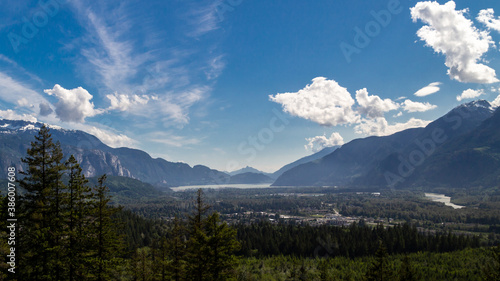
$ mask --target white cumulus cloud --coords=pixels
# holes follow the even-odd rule
[[[468,89],[464,91],[460,95],[456,97],[457,101],[461,101],[465,99],[473,99],[482,95],[485,93],[483,89],[479,90]]]
[[[393,134],[397,132],[411,128],[424,127],[428,125],[431,121],[422,120],[420,119],[412,118],[408,121],[404,123],[396,123],[392,125],[389,125],[386,119],[382,117],[372,119],[363,119],[360,124],[356,125],[354,129],[356,133],[360,134],[364,134],[370,136],[384,136]]]
[[[439,91],[440,89],[440,87],[439,86],[443,83],[439,82],[434,82],[420,89],[416,92],[414,94],[415,96],[422,97],[430,95],[435,93]]]
[[[368,89],[364,88],[356,91],[356,100],[360,107],[357,109],[359,113],[363,114],[370,118],[383,117],[384,113],[389,111],[398,109],[399,105],[390,99],[382,99],[378,96],[374,95],[369,95],[367,90]]]
[[[480,22],[484,24],[490,29],[496,30],[496,31],[500,32],[500,17],[495,19],[494,14],[494,9],[490,8],[491,9],[484,9],[480,11],[476,19]]]
[[[496,107],[500,107],[500,95],[498,95],[495,100],[490,103],[492,106],[496,108]]]
[[[23,115],[18,114],[12,110],[10,109],[6,110],[0,110],[0,117],[1,119],[18,120],[22,120],[26,121],[37,122],[37,118],[29,114],[21,114]]]
[[[442,5],[434,1],[418,2],[411,10],[411,15],[414,22],[420,19],[425,25],[418,30],[417,34],[421,40],[426,42],[426,45],[432,47],[435,52],[444,54],[446,57],[445,64],[448,68],[448,74],[451,78],[464,83],[493,83],[498,81],[495,70],[482,63],[482,57],[489,49],[493,42],[487,31],[481,31],[474,27],[472,21],[463,16],[468,10],[456,10],[456,5],[454,1],[450,1]]]
[[[342,87],[335,81],[327,79],[323,77],[318,77],[313,79],[311,84],[302,89],[297,92],[279,93],[274,96],[270,95],[269,97],[271,101],[281,104],[284,111],[294,116],[297,116],[317,123],[321,125],[332,126],[355,123],[359,120],[359,116],[353,111],[352,107],[355,102],[351,95],[346,88]]]
[[[344,143],[343,137],[337,132],[333,132],[329,138],[328,139],[325,135],[321,136],[317,136],[310,138],[306,138],[306,141],[308,141],[308,145],[305,145],[306,150],[312,150],[313,152],[317,152],[321,150],[326,147],[330,147],[339,145],[343,145]]]
[[[413,112],[423,112],[431,110],[437,108],[437,106],[435,105],[433,105],[427,102],[423,103],[419,102],[415,102],[410,100],[405,100],[402,104],[403,109],[408,112],[412,113]]]
[[[55,106],[55,111],[58,118],[64,122],[72,122],[83,123],[86,117],[91,117],[101,113],[102,111],[94,108],[94,104],[90,101],[93,97],[88,91],[81,87],[69,90],[64,88],[57,84],[53,88],[44,90],[48,95],[55,96],[59,100]]]

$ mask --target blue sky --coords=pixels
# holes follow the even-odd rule
[[[108,145],[135,147],[167,160],[206,165],[221,170],[234,170],[248,165],[269,172],[324,147],[371,135],[387,135],[406,128],[424,126],[459,104],[475,98],[485,99],[500,106],[498,75],[495,71],[500,69],[500,3],[496,1],[325,1],[263,1],[237,0],[193,1],[187,0],[155,1],[7,0],[0,2],[0,118],[42,121],[70,129],[80,129],[95,135]]]

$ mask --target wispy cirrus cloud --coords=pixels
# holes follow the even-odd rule
[[[144,38],[157,38],[148,42],[138,42],[137,36],[128,36],[135,24],[134,17],[129,16],[130,11],[120,6],[112,8],[108,7],[103,10],[93,10],[86,8],[84,0],[73,0],[75,9],[86,32],[84,39],[85,44],[81,51],[82,59],[78,62],[84,65],[93,75],[88,80],[97,87],[100,94],[109,105],[107,112],[122,112],[128,116],[133,115],[144,116],[158,121],[167,126],[182,126],[189,123],[190,108],[210,95],[212,80],[216,79],[221,73],[225,66],[222,55],[214,51],[200,60],[198,51],[192,44],[187,47],[180,46],[164,48],[167,42],[163,42],[154,35],[145,35]],[[211,3],[191,7],[186,14],[192,34],[198,36],[217,29],[217,19],[215,13],[215,5]],[[144,29],[149,32],[154,32],[158,27],[158,23],[150,23],[153,27]],[[199,81],[199,76],[203,74],[207,77],[205,81]],[[190,59],[194,56],[198,56],[196,60]]]
[[[94,126],[87,125],[83,130],[95,136],[104,143],[112,147],[127,147],[131,148],[135,147],[137,148],[139,142],[122,133],[114,133],[108,130]]]
[[[139,148],[139,141],[138,141],[126,133],[121,132],[114,128],[115,123],[107,118],[105,124],[91,121],[87,121],[83,123],[75,122],[67,122],[63,121],[55,114],[50,114],[39,118],[38,121],[57,126],[65,129],[76,130],[80,130],[95,136],[105,144],[111,147],[122,147]]]
[[[151,118],[159,120],[164,123],[164,127],[177,126],[183,126],[189,123],[190,108],[202,100],[208,98],[211,88],[207,86],[194,86],[189,89],[184,91],[165,93],[162,95],[128,95],[115,93],[111,95],[106,95],[111,104],[105,111],[112,111],[125,112],[129,114]]]
[[[205,72],[206,76],[208,80],[212,80],[218,77],[222,72],[225,66],[225,63],[223,59],[223,55],[221,55],[211,58],[208,64],[207,69]]]
[[[174,132],[170,131],[171,132],[153,132],[149,134],[148,135],[148,139],[153,142],[158,143],[164,144],[168,146],[175,147],[188,147],[199,144],[202,140],[204,138],[191,138],[189,137],[176,135]]]
[[[184,16],[185,20],[186,20],[190,29],[187,33],[188,36],[193,37],[199,37],[218,29],[220,20],[217,12],[217,8],[221,3],[223,1],[217,0],[216,1],[196,2],[194,6],[190,8],[188,12]]]
[[[112,94],[106,95],[111,104],[107,110],[114,110],[123,111],[132,110],[137,107],[140,107],[147,104],[151,100],[158,100],[158,96],[139,95],[133,94],[135,95],[129,95],[123,94],[116,93]]]
[[[86,26],[91,36],[87,37],[93,42],[92,47],[88,47],[81,50],[81,53],[94,68],[101,79],[100,80],[108,90],[124,92],[131,88],[130,82],[134,79],[140,66],[144,64],[148,59],[149,55],[146,53],[138,53],[134,52],[133,41],[124,39],[123,38],[127,30],[126,28],[114,28],[109,26],[92,11],[88,10],[84,10],[86,18]]]
[[[35,113],[39,104],[43,103],[47,104],[49,102],[42,95],[32,88],[27,84],[12,77],[5,73],[0,72],[0,96],[1,100],[8,102],[12,104],[20,106],[27,109]]]
[[[34,74],[28,71],[23,67],[13,60],[2,54],[0,54],[0,62],[6,63],[8,65],[18,73],[24,76],[29,79],[28,80],[36,82],[39,84],[43,83],[41,78]]]

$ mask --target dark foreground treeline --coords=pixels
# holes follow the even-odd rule
[[[148,222],[109,204],[111,199],[104,175],[99,178],[97,185],[90,187],[75,157],[71,155],[66,161],[59,144],[53,142],[48,128],[43,125],[27,152],[27,156],[22,161],[26,166],[24,171],[15,181],[13,169],[9,167],[11,188],[7,194],[0,197],[0,252],[7,260],[1,263],[0,280],[165,280],[225,280],[229,278],[237,260],[234,254],[239,245],[236,239],[236,231],[220,221],[218,213],[207,214],[208,207],[204,202],[201,189],[194,204],[195,208],[186,223],[176,219],[168,232],[154,226],[159,224]],[[16,195],[12,188],[14,182],[23,193]],[[137,248],[137,244],[148,245],[153,246]]]
[[[23,160],[27,168],[19,184],[23,191],[15,200],[15,244],[7,245],[12,232],[6,226],[11,201],[4,194],[0,199],[0,254],[5,257],[15,251],[15,264],[1,263],[0,280],[224,280],[422,280],[439,280],[443,276],[450,280],[475,280],[471,276],[488,280],[499,280],[500,265],[498,250],[478,252],[466,251],[466,255],[450,255],[442,260],[445,271],[430,271],[419,275],[414,272],[427,267],[421,260],[439,260],[439,253],[478,246],[478,237],[459,236],[449,233],[420,233],[408,224],[387,228],[380,225],[374,228],[357,224],[346,227],[323,226],[319,227],[276,225],[264,223],[231,227],[221,221],[216,212],[210,213],[200,189],[187,220],[176,219],[170,223],[145,219],[130,212],[112,206],[104,175],[94,187],[89,186],[76,159],[71,156],[65,161],[58,144],[53,144],[48,128],[42,127]],[[472,269],[463,268],[476,255],[480,255],[481,263]],[[406,258],[396,253],[419,252]]]
[[[351,258],[374,255],[379,247],[379,242],[385,246],[389,254],[398,254],[422,251],[437,252],[445,252],[480,246],[479,236],[456,235],[450,232],[446,233],[427,233],[419,232],[416,227],[407,224],[385,227],[380,224],[375,227],[370,227],[361,222],[361,224],[354,223],[347,227],[327,226],[312,226],[306,225],[300,226],[265,223],[248,225],[235,225],[241,245],[240,254],[244,256],[255,256],[259,257],[281,255],[305,257],[341,256]]]
[[[116,254],[122,251],[123,246],[116,230],[116,224],[111,218],[119,209],[109,207],[110,198],[109,191],[105,185],[106,175],[101,176],[95,187],[89,187],[77,160],[72,156],[65,161],[59,144],[53,143],[48,128],[43,127],[27,151],[27,156],[21,161],[26,164],[25,172],[18,174],[10,167],[9,192],[1,198],[0,210],[1,224],[0,237],[5,238],[0,249],[3,256],[7,256],[8,263],[1,263],[8,273],[2,277],[11,280],[82,280],[87,277],[102,280],[108,279],[110,269],[118,266],[119,258]],[[11,190],[13,185],[22,190],[22,196],[16,191]],[[63,183],[63,176],[68,178]],[[14,218],[14,222],[6,221]]]

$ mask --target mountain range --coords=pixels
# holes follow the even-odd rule
[[[158,186],[167,186],[213,184],[223,181],[229,181],[230,176],[219,171],[200,165],[191,167],[187,164],[170,162],[160,158],[153,158],[144,151],[128,148],[112,148],[104,144],[94,136],[78,130],[68,130],[58,127],[50,126],[53,140],[60,142],[63,153],[67,156],[73,154],[80,164],[86,177],[94,177],[104,174],[132,178]],[[18,170],[22,170],[21,158],[25,157],[27,149],[43,124],[25,121],[0,120],[0,170],[5,171],[8,166],[15,165]]]
[[[471,187],[485,185],[500,185],[500,110],[495,111],[487,101],[480,100],[458,106],[442,117],[432,122],[424,128],[415,128],[402,131],[389,136],[364,138],[351,141],[322,158],[295,167],[283,173],[272,185],[276,186],[333,186],[367,188],[379,188],[434,187]]]
[[[192,167],[187,164],[170,162],[160,158],[153,158],[144,151],[128,148],[112,148],[106,145],[94,136],[79,130],[69,130],[56,126],[48,125],[54,141],[59,142],[64,153],[67,157],[73,154],[80,164],[86,177],[92,178],[105,174],[112,176],[131,178],[160,187],[169,187],[187,185],[225,184],[242,184],[273,183],[277,176],[273,174],[262,172],[250,167],[228,174],[202,165],[197,165]],[[14,166],[19,170],[23,170],[22,158],[26,156],[27,150],[43,123],[15,120],[0,120],[0,171],[6,171],[8,166]],[[322,153],[309,156],[310,160],[322,157]],[[287,166],[292,167],[299,165],[292,163]]]

